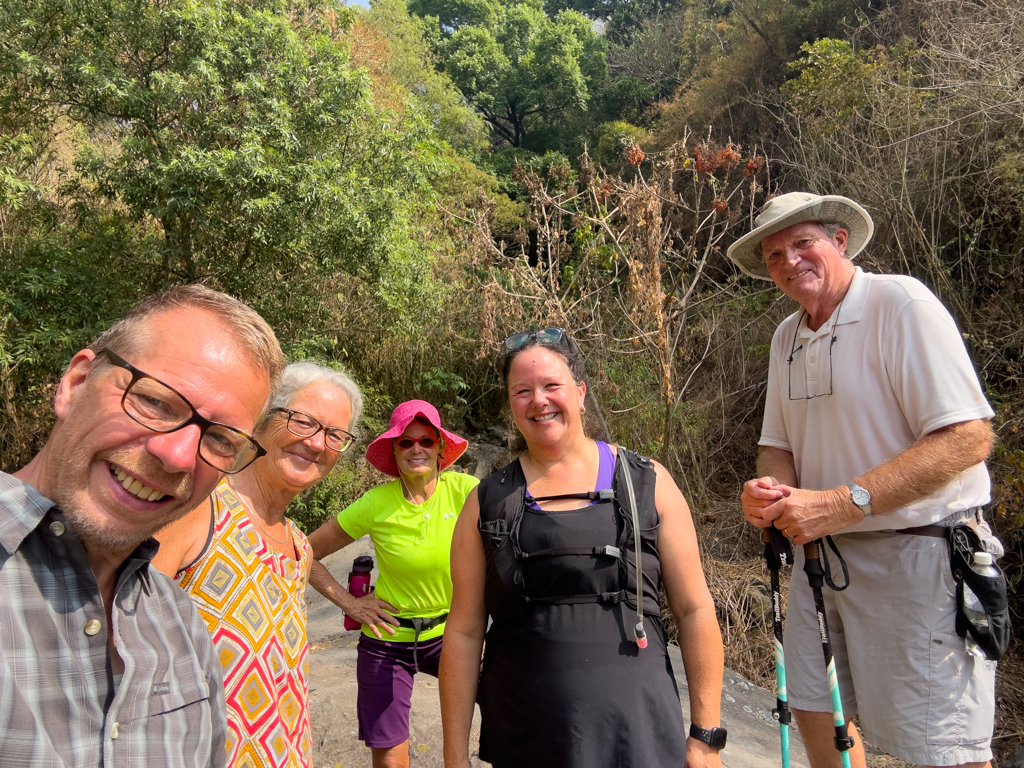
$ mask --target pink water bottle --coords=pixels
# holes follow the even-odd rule
[[[369,594],[370,588],[371,571],[373,567],[373,559],[369,556],[360,556],[355,559],[348,580],[348,590],[351,595],[358,598]],[[360,623],[346,615],[344,619],[344,626],[346,630],[355,630],[361,627]]]

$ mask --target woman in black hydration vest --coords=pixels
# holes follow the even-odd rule
[[[697,540],[686,501],[664,466],[626,450],[587,438],[582,427],[586,388],[584,367],[577,348],[562,329],[552,328],[513,335],[504,341],[503,373],[511,411],[528,448],[516,460],[488,477],[468,497],[456,527],[452,547],[453,601],[445,633],[440,672],[445,768],[467,768],[474,701],[481,707],[480,758],[499,768],[609,768],[623,766],[721,766],[718,754],[726,739],[719,720],[723,665],[722,638],[699,558]],[[687,738],[660,615],[659,588],[664,587],[675,618],[690,697],[691,727]]]

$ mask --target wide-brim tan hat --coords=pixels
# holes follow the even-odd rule
[[[747,274],[758,279],[772,280],[758,246],[763,239],[792,225],[806,221],[837,222],[848,231],[846,257],[852,259],[862,252],[873,235],[874,227],[872,219],[866,210],[854,201],[845,197],[832,195],[821,196],[803,192],[792,192],[773,198],[767,202],[755,221],[755,229],[734,243],[728,250],[727,255]]]

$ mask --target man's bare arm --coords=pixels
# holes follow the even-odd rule
[[[776,480],[776,485],[786,485],[795,487],[799,485],[796,471],[794,456],[792,452],[769,446],[760,446],[757,461],[757,472],[760,477],[770,477]]]
[[[886,514],[933,493],[967,469],[987,459],[994,441],[994,434],[988,420],[979,419],[950,425],[939,429],[924,436],[895,457],[853,480],[871,493],[872,514]]]
[[[859,477],[850,479],[870,491],[873,515],[885,515],[934,492],[970,467],[985,460],[993,444],[993,433],[988,421],[980,419],[949,425],[924,436],[899,454]],[[861,521],[865,516],[852,502],[845,486],[830,490],[809,491],[784,484],[776,487],[783,497],[762,510],[762,520],[769,521],[793,539],[795,544],[803,544]]]

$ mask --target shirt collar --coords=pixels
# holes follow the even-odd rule
[[[54,502],[42,495],[33,487],[10,474],[0,472],[0,544],[10,555],[17,551],[26,537],[38,526],[49,510],[55,506]]]
[[[814,332],[806,325],[809,317],[806,311],[800,310],[799,315],[797,337],[801,339],[812,338],[832,333],[833,327],[861,321],[866,304],[869,288],[869,281],[867,276],[860,267],[856,267],[849,289],[837,308],[825,323]]]
[[[0,471],[0,546],[9,554],[16,553],[24,541],[43,521],[51,510],[62,524],[67,524],[66,518],[54,502],[41,494],[32,486],[9,474]],[[155,538],[149,538],[141,543],[127,558],[126,563],[133,560],[132,571],[151,561],[159,549],[159,544]]]

